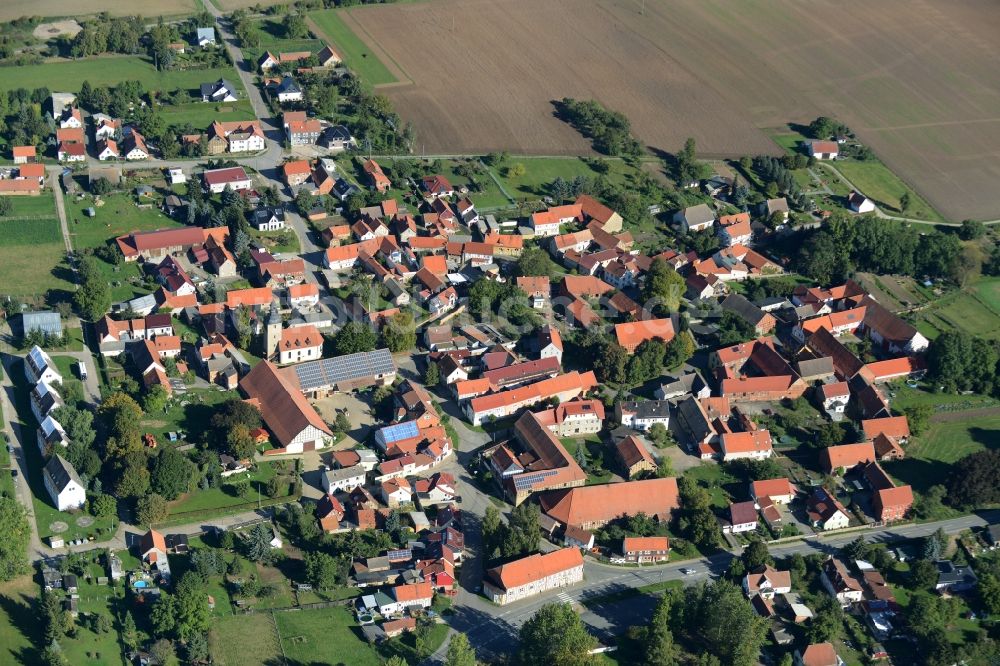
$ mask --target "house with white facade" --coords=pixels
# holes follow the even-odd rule
[[[323,473],[322,480],[322,484],[325,492],[329,495],[338,492],[347,492],[365,484],[366,472],[363,466],[359,465],[355,466],[330,470]]]
[[[74,467],[57,453],[49,461],[43,469],[43,483],[50,496],[55,507],[60,511],[64,511],[81,508],[85,504],[86,498],[85,488]]]
[[[503,605],[552,590],[572,585],[583,580],[583,559],[578,548],[569,547],[543,554],[536,554],[487,570],[483,583],[483,594],[496,604]]]
[[[663,400],[645,400],[641,401],[631,401],[618,403],[616,407],[616,416],[621,425],[643,432],[648,432],[653,425],[659,423],[668,429],[670,414],[670,402]]]

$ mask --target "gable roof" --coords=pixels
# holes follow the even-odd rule
[[[539,501],[543,512],[564,525],[580,525],[607,522],[623,515],[633,515],[642,512],[649,516],[657,516],[661,520],[669,520],[672,511],[679,506],[677,479],[672,477],[579,487],[548,492],[541,495]]]
[[[829,447],[820,451],[820,460],[826,470],[831,471],[842,467],[848,469],[865,462],[873,462],[875,458],[875,451],[871,442],[855,443]]]
[[[59,454],[55,454],[50,459],[44,468],[44,473],[51,481],[57,493],[61,493],[72,481],[81,488],[85,488],[74,467]]]
[[[659,339],[665,342],[669,342],[674,338],[675,334],[671,318],[645,320],[616,324],[614,329],[616,338],[620,345],[627,348],[637,346],[646,340]]]
[[[861,424],[866,438],[873,439],[879,435],[884,435],[890,438],[907,438],[911,435],[906,416],[884,417],[883,418],[862,420]]]
[[[568,547],[543,554],[535,554],[491,569],[486,572],[487,577],[501,589],[508,590],[526,585],[583,565],[583,559],[578,547]]]
[[[270,361],[262,361],[239,382],[239,387],[248,397],[256,400],[265,422],[282,445],[286,446],[307,427],[311,426],[332,437],[332,432],[313,407],[308,402],[300,391]]]
[[[637,464],[645,462],[655,466],[654,460],[642,442],[635,435],[631,435],[618,442],[616,446],[619,455],[625,467],[628,469]]]

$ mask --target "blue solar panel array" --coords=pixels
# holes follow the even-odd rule
[[[536,484],[548,477],[557,473],[557,470],[547,470],[545,471],[532,473],[520,474],[513,477],[513,483],[516,491],[529,490]]]
[[[339,383],[369,377],[388,375],[396,371],[389,349],[381,349],[370,352],[363,352],[327,359],[323,359],[294,366],[302,391],[308,391],[331,387]]]
[[[381,435],[386,443],[389,444],[418,436],[419,429],[415,421],[408,421],[401,423],[388,426],[381,429]]]

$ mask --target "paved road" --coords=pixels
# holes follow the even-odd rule
[[[709,558],[640,568],[626,568],[600,564],[588,559],[585,564],[585,581],[573,587],[504,606],[496,606],[477,595],[461,592],[449,623],[453,629],[465,632],[481,657],[486,658],[510,653],[520,627],[543,605],[559,601],[575,603],[629,589],[671,580],[695,583],[720,575],[726,571],[736,553],[722,552]],[[889,542],[928,536],[940,528],[951,534],[973,527],[980,527],[1000,518],[1000,511],[990,511],[944,521],[871,530],[858,530],[833,536],[796,541],[770,547],[771,554],[780,558],[794,554],[832,553],[860,536],[864,536],[871,542]],[[593,602],[590,608],[578,606],[582,619],[600,639],[609,640],[625,631],[630,625],[642,624],[649,615],[653,604],[648,596],[641,595],[607,603]],[[446,646],[442,646],[426,663],[442,662]],[[681,572],[681,568],[693,568],[695,573],[687,576]]]

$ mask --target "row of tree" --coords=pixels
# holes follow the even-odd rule
[[[630,122],[624,114],[607,109],[595,100],[578,100],[571,98],[563,98],[557,105],[560,115],[586,137],[592,140],[594,149],[601,153],[611,156],[635,158],[639,157],[643,151],[642,144],[631,135]]]

